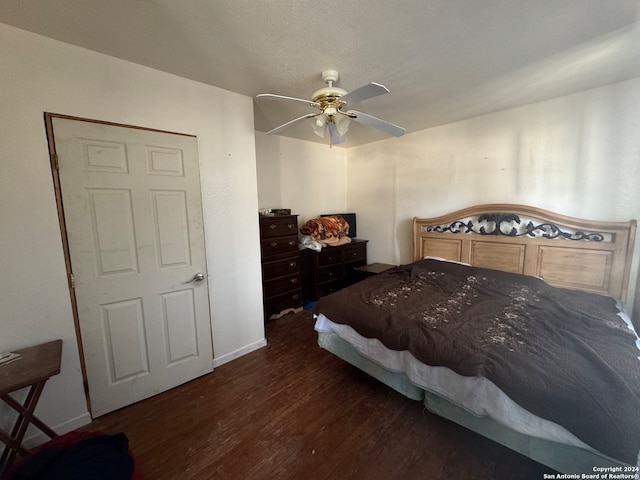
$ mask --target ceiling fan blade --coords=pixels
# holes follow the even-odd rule
[[[346,94],[339,99],[347,104],[352,104],[357,103],[370,98],[383,94],[390,92],[386,87],[380,84],[372,82]]]
[[[323,113],[310,113],[303,116],[294,119],[271,130],[265,133],[268,135],[276,134],[279,133],[286,128],[294,124],[302,121],[309,118],[315,117]]]
[[[273,94],[258,94],[255,98],[266,98],[280,100],[286,100],[299,102],[304,103],[309,106],[319,108],[321,107],[319,103],[308,100],[298,98],[279,95]]]
[[[403,128],[380,119],[354,110],[351,110],[345,113],[350,116],[352,120],[378,129],[396,137],[399,137],[405,134],[406,130]]]
[[[343,143],[345,140],[344,136],[340,135],[336,126],[333,122],[329,122],[331,123],[328,123],[328,127],[330,135],[330,141],[331,145],[337,145]]]

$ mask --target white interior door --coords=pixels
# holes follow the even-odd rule
[[[59,168],[60,185],[92,412],[94,417],[146,398],[212,371],[212,350],[197,146],[196,137],[54,117],[52,125]]]

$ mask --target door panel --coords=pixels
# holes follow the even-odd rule
[[[90,220],[93,231],[93,241],[96,265],[100,276],[112,274],[122,274],[128,272],[133,273],[138,271],[132,208],[131,201],[131,194],[129,190],[86,188]]]
[[[113,384],[149,373],[147,345],[142,312],[142,299],[137,298],[102,306],[102,316],[106,346],[106,363],[110,367],[109,380]]]
[[[71,267],[74,275],[76,303],[93,416],[98,416],[176,386],[212,370],[212,352],[197,143],[194,137],[64,118],[53,117],[52,121],[55,147],[58,157],[60,185]],[[204,273],[202,281],[191,281],[196,273]]]
[[[168,341],[166,347],[166,355],[170,364],[190,358],[198,355],[196,317],[194,306],[193,290],[185,290],[167,293],[161,296],[163,308],[163,322],[166,333],[166,337]]]
[[[159,267],[163,268],[180,265],[187,265],[191,264],[190,255],[190,243],[187,218],[186,191],[156,191],[151,193],[156,229],[156,247],[159,254]]]

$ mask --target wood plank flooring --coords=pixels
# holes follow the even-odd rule
[[[145,480],[270,479],[490,479],[494,480],[539,479],[552,470],[426,411],[421,403],[406,398],[317,346],[311,313],[303,311],[267,323],[267,346],[215,369],[213,373],[149,399],[96,419],[82,430],[126,433]]]

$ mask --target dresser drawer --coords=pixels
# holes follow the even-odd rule
[[[344,257],[344,262],[360,261],[364,261],[366,263],[366,245],[355,245],[350,247],[346,247],[343,251]]]
[[[298,231],[297,222],[297,216],[277,216],[275,217],[266,217],[261,219],[260,226],[260,232],[261,238],[267,238],[293,235],[297,235]]]
[[[343,275],[343,268],[341,264],[335,264],[337,265],[332,265],[324,267],[318,269],[318,278],[319,282],[323,282],[328,281],[341,279]]]
[[[324,266],[342,263],[342,253],[339,249],[331,250],[335,247],[325,247],[322,251],[318,253],[318,266]]]
[[[338,279],[338,280],[327,282],[320,283],[318,286],[318,293],[319,297],[325,296],[335,292],[339,290],[344,286],[342,280]]]
[[[302,298],[301,289],[296,289],[298,290],[291,291],[284,294],[266,299],[264,303],[265,311],[268,315],[282,311],[289,308],[298,308],[302,306]]]
[[[264,291],[263,294],[265,298],[274,296],[293,290],[300,288],[300,275],[298,273],[285,277],[280,277],[273,280],[265,281],[263,287]]]
[[[296,256],[281,260],[263,263],[262,274],[263,272],[263,281],[271,280],[280,277],[299,273],[300,261],[298,256]]]
[[[298,251],[298,237],[296,233],[295,235],[283,237],[276,237],[264,239],[261,240],[261,246],[262,258],[266,259],[273,256],[289,253],[294,253]]]

